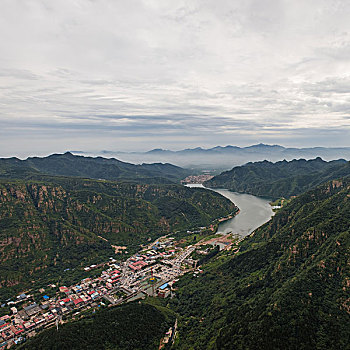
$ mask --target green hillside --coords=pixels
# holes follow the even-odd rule
[[[120,161],[114,158],[92,157],[76,156],[68,152],[64,154],[54,154],[43,158],[37,157],[32,157],[25,160],[21,160],[17,158],[0,158],[0,178],[15,178],[27,179],[40,173],[58,176],[70,176],[95,179],[120,180],[157,183],[168,182],[178,182],[191,173],[188,170],[169,164],[158,163],[137,165]]]
[[[49,280],[58,276],[62,276],[65,269],[81,268],[87,265],[107,260],[113,252],[111,245],[126,245],[130,253],[138,250],[141,243],[145,243],[167,233],[210,224],[213,220],[237,210],[230,201],[218,194],[208,190],[188,188],[180,185],[154,185],[51,177],[45,177],[45,181],[1,180],[0,186],[0,285],[2,294],[9,288],[18,289],[33,281],[37,283]]]
[[[188,274],[177,283],[178,290],[177,297],[170,301],[171,306],[180,316],[179,336],[174,349],[226,349],[269,350],[308,349],[329,350],[350,349],[350,177],[345,180],[333,181],[297,197],[275,215],[273,219],[257,230],[254,235],[243,241],[239,253],[234,256],[223,256],[206,267],[204,273],[198,277]]]
[[[323,161],[320,157],[312,160],[304,160],[304,159],[289,161],[282,161],[274,163],[267,161],[246,164],[242,166],[236,167],[229,171],[224,172],[208,181],[204,183],[205,186],[215,188],[226,188],[236,192],[242,192],[275,199],[283,197],[288,198],[292,196],[298,195],[320,184],[330,180],[350,175],[350,163],[343,160],[331,161],[329,162]]]
[[[169,328],[175,321],[174,316],[165,309],[160,310],[153,306],[146,304],[131,303],[122,306],[100,311],[93,315],[77,321],[64,324],[57,331],[55,327],[47,330],[41,333],[31,340],[22,345],[17,349],[30,350],[117,350],[157,350],[161,339]]]

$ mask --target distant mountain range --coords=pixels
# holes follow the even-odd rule
[[[134,164],[123,162],[114,158],[92,157],[87,157],[76,155],[68,152],[63,154],[55,154],[45,157],[30,157],[25,160],[21,160],[17,158],[0,158],[0,178],[14,178],[29,179],[33,177],[37,178],[43,174],[59,176],[71,176],[85,178],[111,180],[136,181],[140,183],[165,183],[178,182],[191,173],[187,170],[171,164],[154,163],[152,164]]]
[[[227,170],[232,168],[233,166],[242,165],[248,162],[253,162],[265,160],[273,161],[299,159],[299,158],[310,159],[320,157],[325,160],[332,160],[342,158],[348,160],[350,159],[350,147],[327,148],[325,147],[299,148],[288,148],[278,145],[257,144],[252,146],[244,147],[233,146],[229,145],[224,147],[218,146],[207,149],[199,147],[176,151],[160,149],[156,149],[146,152],[125,152],[109,151],[105,150],[97,153],[107,156],[114,156],[121,160],[135,163],[154,162],[166,162],[174,164],[181,167],[205,170]],[[85,152],[78,152],[83,154]]]

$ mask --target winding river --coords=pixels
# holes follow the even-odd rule
[[[219,193],[233,202],[241,211],[235,217],[220,224],[217,233],[228,233],[230,232],[238,234],[243,237],[248,235],[261,225],[270,220],[274,213],[269,203],[269,200],[251,195],[233,192],[225,189],[210,189]],[[187,187],[199,187],[204,188],[202,184],[191,184]]]

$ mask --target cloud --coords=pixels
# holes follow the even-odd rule
[[[252,141],[293,144],[292,132],[298,139],[298,143],[310,145],[310,139],[317,145],[350,145],[350,59],[350,3],[345,0],[309,0],[303,1],[257,0],[213,1],[203,0],[177,1],[135,0],[127,1],[97,0],[93,1],[79,0],[46,1],[42,0],[3,0],[0,24],[0,140],[1,150],[6,147],[16,154],[35,152],[49,148],[48,142],[61,149],[76,149],[98,144],[114,150],[196,145],[209,146],[226,143],[246,144]],[[338,131],[341,138],[332,136]],[[57,138],[54,142],[44,137]]]

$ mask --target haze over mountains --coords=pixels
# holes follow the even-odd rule
[[[0,350],[350,350],[350,0],[265,1],[138,0],[126,1],[104,0],[3,0],[0,12]]]
[[[310,159],[320,157],[325,160],[333,160],[341,158],[346,159],[350,159],[350,147],[329,148],[325,147],[299,148],[288,148],[278,145],[269,145],[260,143],[246,147],[241,147],[229,145],[225,146],[218,146],[207,149],[199,147],[195,148],[190,148],[176,151],[161,149],[155,149],[145,152],[122,152],[105,150],[98,152],[71,152],[82,154],[97,154],[109,157],[116,157],[121,160],[134,163],[155,162],[164,162],[187,168],[215,170],[228,170],[235,166],[244,164],[248,162],[252,162],[266,160],[273,161],[299,159],[299,158]]]

